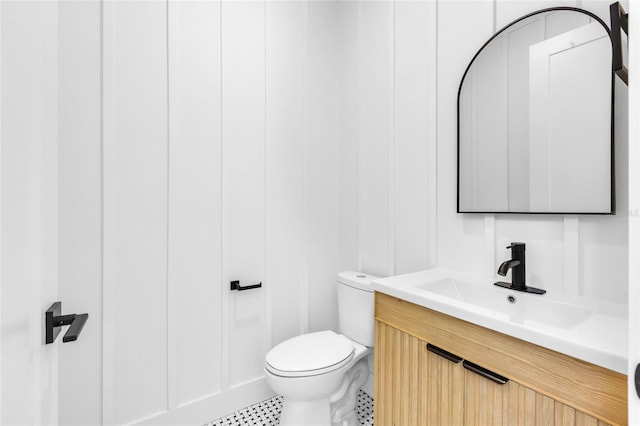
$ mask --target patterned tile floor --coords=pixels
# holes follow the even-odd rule
[[[279,419],[282,407],[283,399],[281,396],[276,396],[243,409],[227,416],[216,420],[204,426],[274,426],[279,424]],[[356,406],[356,413],[361,426],[373,426],[373,399],[364,392],[360,390],[358,393],[358,400]]]

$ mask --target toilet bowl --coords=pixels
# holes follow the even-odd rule
[[[292,338],[277,345],[265,356],[264,370],[267,383],[274,391],[283,396],[284,400],[280,421],[280,426],[358,426],[358,422],[355,410],[358,390],[369,380],[369,366],[367,356],[372,352],[374,323],[373,314],[373,292],[369,284],[375,277],[352,271],[338,273],[338,310],[341,335],[330,330],[306,334]]]
[[[367,381],[369,370],[366,356],[372,350],[342,335],[336,334],[332,330],[302,335],[289,340],[278,346],[268,354],[265,360],[265,371],[266,381],[273,390],[284,397],[283,411],[280,420],[281,426],[357,426],[358,422],[354,412],[358,389]]]

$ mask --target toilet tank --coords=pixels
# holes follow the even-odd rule
[[[374,343],[374,293],[371,287],[371,281],[378,278],[374,276],[359,272],[351,271],[346,271],[338,274],[337,281],[338,281],[337,290],[338,301],[339,323],[340,332],[348,337],[365,346],[369,347],[373,347]]]

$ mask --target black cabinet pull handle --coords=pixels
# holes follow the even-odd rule
[[[240,286],[240,281],[236,280],[230,282],[230,288],[233,292],[233,290],[243,291],[262,287],[262,281],[257,284],[250,285],[244,286]]]
[[[428,342],[426,346],[428,351],[432,352],[450,361],[455,363],[459,363],[462,359],[462,358],[456,355],[438,347],[429,343]]]
[[[63,337],[63,343],[72,341],[76,341],[84,326],[88,318],[88,314],[75,314],[61,315],[61,302],[55,302],[49,307],[45,313],[45,343],[48,344],[53,343],[59,334],[62,326],[71,325]]]
[[[464,368],[477,374],[498,384],[503,385],[507,383],[509,379],[478,365],[465,360],[463,363]]]

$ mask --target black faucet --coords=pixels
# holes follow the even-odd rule
[[[512,259],[503,262],[499,267],[497,273],[502,276],[505,276],[510,268],[512,271],[512,283],[500,281],[493,284],[495,285],[513,290],[537,294],[543,294],[547,292],[545,290],[526,286],[525,263],[525,243],[517,242],[513,242],[505,248],[511,249],[512,255]]]

